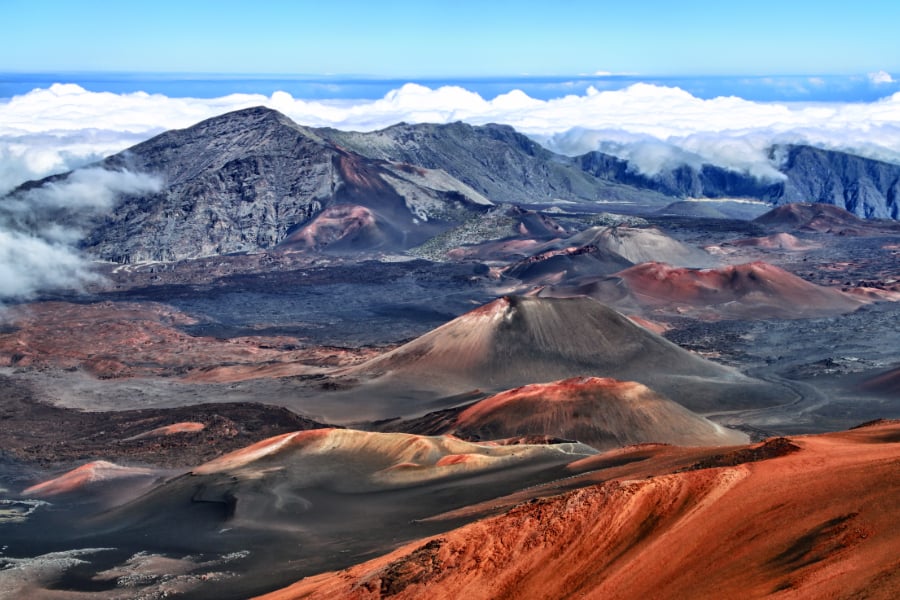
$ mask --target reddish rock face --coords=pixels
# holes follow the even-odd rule
[[[351,205],[340,205],[327,208],[309,223],[300,229],[288,235],[278,246],[279,251],[291,251],[308,249],[313,250],[319,250],[342,241],[349,241],[353,238],[368,234],[377,235],[376,226],[376,217],[372,211],[364,207]]]
[[[774,452],[772,458],[639,479],[623,479],[520,505],[501,516],[485,519],[439,536],[414,542],[392,553],[338,573],[323,573],[266,596],[268,600],[303,598],[420,598],[631,598],[664,597],[762,597],[783,592],[795,598],[853,595],[890,599],[900,593],[900,575],[896,555],[900,534],[894,519],[900,507],[900,480],[896,475],[896,462],[900,454],[900,423],[895,421],[842,433],[792,438],[789,443],[799,449],[788,453]]]

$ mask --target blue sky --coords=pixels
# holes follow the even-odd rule
[[[6,25],[0,45],[0,72],[64,72],[79,71],[333,74],[384,77],[424,77],[526,75],[573,75],[603,71],[649,75],[742,75],[890,73],[900,74],[900,1],[760,0],[749,2],[560,0],[556,2],[436,0],[320,1],[156,0],[152,2],[98,1],[0,0],[0,15]]]

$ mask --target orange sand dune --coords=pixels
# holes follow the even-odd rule
[[[316,575],[263,597],[269,600],[331,598],[536,599],[579,598],[647,599],[660,598],[896,598],[900,593],[900,531],[895,520],[900,510],[900,422],[892,421],[846,432],[793,438],[790,443],[800,449],[764,460],[704,468],[702,464],[688,471],[636,480],[614,480],[554,497],[523,504],[500,516],[484,519],[450,532],[408,544],[394,552],[343,571]]]
[[[627,285],[634,298],[644,306],[667,309],[678,309],[683,312],[687,309],[708,309],[710,315],[794,318],[836,314],[851,311],[866,303],[866,299],[846,294],[840,290],[816,285],[764,261],[712,269],[689,269],[673,267],[667,264],[650,262],[634,266],[617,274]]]
[[[577,440],[598,449],[604,449],[646,442],[658,442],[681,445],[713,446],[745,443],[749,440],[745,434],[722,427],[690,411],[639,383],[592,377],[571,379],[544,384],[533,384],[506,391],[476,403],[459,414],[449,431],[463,437],[489,439],[542,434]]]
[[[98,460],[83,465],[51,480],[30,487],[21,492],[25,496],[48,497],[82,490],[91,484],[129,478],[155,476],[156,472],[150,469],[120,466],[110,462]]]

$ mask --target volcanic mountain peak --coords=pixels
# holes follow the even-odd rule
[[[259,106],[216,116],[185,129],[167,131],[108,158],[101,163],[103,167],[122,168],[163,175],[169,187],[189,182],[207,172],[215,172],[237,161],[243,161],[249,156],[268,156],[286,159],[299,152],[308,152],[317,147],[322,148],[328,144],[309,129],[297,124],[281,113],[265,107]]]
[[[459,414],[451,431],[459,435],[486,439],[542,434],[577,440],[600,450],[633,444],[653,442],[683,445],[726,445],[747,443],[746,434],[724,428],[690,411],[639,383],[608,378],[580,377],[544,384],[532,384],[506,391],[476,403]]]
[[[612,309],[586,297],[552,298],[506,296],[466,314],[388,353],[343,371],[343,375],[363,380],[374,395],[376,387],[389,397],[434,398],[435,394],[452,395],[476,389],[497,391],[538,381],[548,381],[578,376],[592,375],[639,381],[670,396],[695,411],[733,403],[760,402],[759,391],[743,388],[745,384],[755,387],[758,383],[743,377],[734,370],[705,360],[646,330]],[[742,392],[724,390],[732,384],[742,388]]]
[[[344,206],[361,207],[370,212],[372,224],[363,228],[353,223],[337,223],[338,233],[330,234],[351,249],[395,251],[416,246],[492,205],[482,194],[443,171],[369,158],[340,146],[270,108],[255,107],[211,118],[187,129],[166,132],[100,162],[98,167],[152,174],[164,183],[158,192],[123,196],[110,213],[89,222],[83,246],[100,258],[117,262],[167,261],[239,252],[254,252],[271,249],[327,209]],[[66,179],[70,174],[27,184],[31,188]]]
[[[581,169],[574,159],[553,153],[526,136],[505,125],[491,124],[475,126],[460,122],[445,124],[398,124],[379,131],[366,133],[321,129],[316,132],[338,145],[370,158],[412,164],[427,168],[443,170],[495,202],[510,202],[530,204],[544,204],[558,199],[593,204],[598,197],[608,201],[634,202],[660,206],[669,202],[662,194],[599,179]]]

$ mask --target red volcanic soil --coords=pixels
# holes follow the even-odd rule
[[[857,235],[882,234],[888,229],[896,231],[896,224],[892,223],[888,224],[868,221],[859,218],[844,209],[830,204],[814,203],[790,203],[776,208],[756,218],[755,222],[782,230],[803,230],[824,233],[835,233],[841,235]]]
[[[271,600],[310,598],[432,598],[436,599],[591,598],[643,599],[652,598],[895,598],[900,594],[900,532],[895,519],[900,510],[900,423],[894,420],[842,433],[797,437],[773,446],[766,459],[747,454],[747,462],[731,461],[722,466],[695,465],[686,471],[640,479],[614,480],[557,496],[522,504],[499,516],[484,519],[447,533],[408,544],[387,555],[339,572],[316,575],[262,597]]]
[[[80,491],[91,484],[101,482],[140,477],[154,477],[157,473],[150,469],[120,466],[110,462],[99,460],[85,464],[48,481],[29,487],[22,492],[23,496],[38,497],[48,497]]]
[[[627,285],[635,299],[645,307],[684,310],[707,310],[707,317],[727,316],[796,318],[836,314],[852,311],[866,303],[866,299],[848,295],[839,290],[810,283],[776,266],[762,262],[711,269],[693,269],[677,268],[661,263],[646,263],[634,266],[617,274]]]
[[[350,243],[367,238],[373,245],[377,245],[378,238],[382,235],[378,230],[377,218],[371,210],[362,206],[346,205],[329,206],[311,222],[286,237],[278,246],[278,251],[319,250],[341,242]]]
[[[747,443],[746,434],[724,428],[690,411],[641,384],[606,378],[576,378],[544,384],[531,384],[501,393],[476,403],[459,414],[449,432],[468,439],[492,439],[541,434],[580,441],[599,450],[644,442],[658,442],[681,445],[713,446]]]
[[[874,377],[869,379],[862,384],[862,388],[868,391],[886,394],[900,395],[900,366]]]
[[[106,302],[83,304],[60,302],[40,302],[11,309],[5,318],[10,325],[0,335],[0,366],[81,368],[100,378],[109,378],[156,375],[182,375],[194,371],[196,379],[227,380],[266,376],[266,372],[257,373],[253,370],[266,366],[280,366],[284,374],[295,375],[320,371],[316,365],[352,364],[363,353],[324,348],[297,349],[298,342],[295,338],[277,337],[242,337],[225,340],[188,335],[177,328],[194,323],[191,317],[166,305],[156,303]]]

